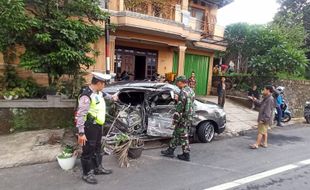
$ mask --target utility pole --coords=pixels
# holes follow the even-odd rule
[[[109,29],[110,23],[110,16],[108,16],[108,18],[105,22],[105,47],[106,63],[106,74],[110,74],[110,67],[111,63],[110,54],[110,33]],[[105,7],[108,11],[109,9],[109,0],[105,0]]]

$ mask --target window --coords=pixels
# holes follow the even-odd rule
[[[205,12],[204,10],[191,7],[190,12],[191,12],[191,16],[197,19],[198,20],[203,21],[205,16]]]

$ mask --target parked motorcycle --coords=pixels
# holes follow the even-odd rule
[[[304,116],[306,120],[307,123],[310,124],[310,101],[306,102],[304,110]]]
[[[281,105],[282,117],[281,121],[284,123],[286,123],[290,121],[291,119],[291,112],[289,110],[288,106],[286,102],[285,102]],[[278,116],[277,110],[275,110],[275,121],[277,120]]]

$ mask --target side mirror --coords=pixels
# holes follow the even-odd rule
[[[171,90],[170,93],[171,98],[174,99],[175,99],[175,95],[174,91]]]

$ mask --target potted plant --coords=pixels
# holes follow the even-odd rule
[[[29,95],[24,88],[19,88],[17,87],[12,90],[13,91],[15,95],[14,95],[13,99],[16,99],[25,97],[29,96]]]
[[[15,95],[15,92],[10,90],[7,90],[3,92],[3,96],[5,100],[12,100]]]
[[[72,146],[68,146],[68,144],[64,149],[61,154],[57,156],[57,160],[60,166],[63,170],[69,170],[73,168],[75,164],[76,159],[76,155],[74,154],[74,150]]]
[[[128,151],[128,156],[133,159],[137,159],[141,157],[144,146],[144,142],[141,139],[137,138],[133,138]]]
[[[141,156],[144,145],[143,141],[141,139],[129,137],[127,134],[122,134],[124,133],[120,134],[116,137],[116,147],[114,151],[116,155],[117,155],[119,159],[119,163],[120,167],[124,167],[124,166],[128,167],[130,166],[129,162],[129,158],[136,159],[140,157]]]

